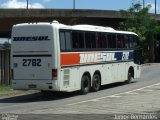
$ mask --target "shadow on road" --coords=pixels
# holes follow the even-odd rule
[[[16,96],[2,99],[0,99],[0,103],[25,103],[34,102],[47,101],[63,99],[71,97],[78,95],[78,93],[76,92],[66,93],[68,92],[53,92],[49,94],[47,95],[49,96],[44,95],[40,92],[38,92],[36,93],[31,94]]]
[[[124,82],[116,82],[118,83],[114,83],[101,86],[101,90],[104,90],[116,87],[121,86],[128,85],[128,83]],[[129,83],[130,84],[136,83],[138,81],[131,81],[133,82]]]
[[[0,103],[26,103],[33,102],[48,101],[53,101],[67,98],[74,97],[80,95],[79,92],[80,91],[76,91],[74,92],[52,92],[45,94],[45,95],[40,92],[35,93],[31,94],[24,95],[11,97],[2,99],[0,99]],[[115,83],[101,86],[101,87],[100,91],[107,90],[105,89],[110,89],[115,87],[127,85],[126,83],[122,82],[117,82],[119,83]],[[131,84],[136,82],[137,81],[133,81],[132,83],[131,81]]]

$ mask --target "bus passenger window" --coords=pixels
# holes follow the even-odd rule
[[[133,38],[133,43],[134,47],[137,47],[138,45],[138,37],[134,35]]]
[[[101,48],[101,33],[97,33],[97,48]]]
[[[65,32],[62,32],[61,30],[60,34],[60,38],[61,50],[65,50],[66,49],[65,46]]]
[[[92,48],[91,41],[91,34],[88,32],[86,32],[85,35],[85,40],[86,48]]]
[[[111,34],[108,34],[108,48],[111,48],[111,38],[112,40]]]
[[[76,32],[72,32],[72,45],[73,49],[79,48],[78,47],[78,33]]]
[[[78,41],[79,45],[79,48],[83,49],[84,47],[84,33],[83,32],[79,32],[78,37],[79,43]]]
[[[92,33],[91,34],[91,48],[96,48],[96,33],[94,32]]]
[[[70,32],[65,32],[66,45],[66,50],[71,50],[71,36]]]
[[[117,35],[117,47],[120,48],[124,48],[125,47],[124,36],[125,35]]]
[[[62,51],[67,50],[71,50],[71,41],[70,32],[68,31],[60,31],[60,41],[61,49]]]
[[[98,33],[97,44],[97,48],[107,48],[107,35],[104,33]]]
[[[116,35],[114,33],[112,36],[112,48],[116,48]]]
[[[72,45],[73,49],[80,49],[84,48],[84,36],[83,32],[72,32]]]
[[[106,34],[102,34],[102,48],[107,48],[107,35]]]
[[[125,48],[129,48],[129,35],[125,35],[124,37],[125,41]]]
[[[133,48],[137,47],[138,45],[138,36],[134,35],[130,35],[130,47]]]
[[[85,42],[86,48],[96,48],[96,33],[92,32],[94,33],[90,32],[85,32]]]
[[[133,46],[133,36],[131,34],[129,37],[129,47],[132,48]]]

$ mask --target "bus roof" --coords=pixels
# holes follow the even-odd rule
[[[131,34],[138,35],[136,33],[127,31],[122,31],[116,30],[111,27],[105,27],[99,26],[91,25],[81,24],[83,25],[79,25],[67,26],[60,26],[60,29],[66,29],[79,30],[90,31],[105,32],[116,33]]]
[[[116,33],[131,34],[137,35],[137,34],[133,32],[123,31],[116,30],[111,27],[105,27],[101,26],[89,25],[85,24],[77,25],[71,25],[73,26],[69,25],[66,25],[62,24],[57,21],[54,20],[53,22],[39,22],[35,23],[37,22],[33,23],[24,23],[13,25],[16,26],[25,26],[32,25],[30,26],[35,25],[47,25],[56,27],[58,29],[62,29],[73,30],[77,30],[90,31],[105,32]]]

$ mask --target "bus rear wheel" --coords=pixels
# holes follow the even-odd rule
[[[92,89],[95,93],[96,92],[100,89],[101,83],[100,76],[98,74],[94,74],[92,80]]]
[[[90,79],[88,75],[83,75],[81,81],[81,94],[87,94],[90,90]]]

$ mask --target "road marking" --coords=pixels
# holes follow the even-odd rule
[[[88,100],[77,102],[69,104],[66,105],[69,106],[70,106],[83,103],[90,102],[94,102],[99,100],[93,99],[89,99],[91,100]]]
[[[155,91],[150,89],[146,90],[148,89],[144,89],[140,91],[142,91],[146,92],[144,91],[149,92]]]
[[[160,86],[155,86],[157,87],[151,88],[154,89],[160,89]]]
[[[135,95],[140,93],[132,92],[125,92],[125,94]]]
[[[90,100],[90,101],[95,102],[100,101],[98,100],[92,99],[94,100]]]
[[[160,85],[160,83],[155,83],[157,84],[154,84],[140,88],[133,90],[129,91],[116,94],[111,95],[98,98],[90,99],[91,100],[86,100],[82,101],[69,104],[65,104],[68,106],[70,106],[84,103],[89,102],[94,102],[98,101],[102,99],[109,98],[115,96],[120,96],[127,93],[131,94],[137,92],[135,91],[140,91],[146,89],[147,88],[151,88],[151,87]]]
[[[112,96],[107,96],[113,98],[118,98],[123,96],[114,95],[110,95]]]

